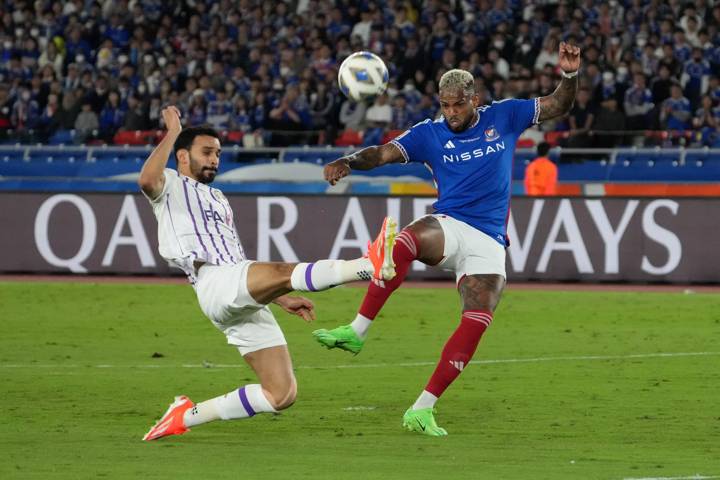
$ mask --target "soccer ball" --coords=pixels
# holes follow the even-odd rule
[[[343,61],[338,72],[338,82],[340,90],[352,101],[358,102],[374,98],[376,96],[381,94],[386,90],[389,77],[388,70],[381,58],[371,52],[363,51],[352,53]]]

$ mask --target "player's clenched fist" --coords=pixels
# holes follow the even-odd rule
[[[162,117],[165,125],[169,133],[178,133],[182,130],[182,126],[180,120],[181,113],[177,107],[171,105],[167,107],[162,110]]]
[[[324,167],[324,177],[331,185],[335,185],[339,180],[346,176],[350,174],[350,168],[348,160],[346,158],[342,158],[329,163]]]
[[[559,66],[564,72],[569,73],[577,71],[580,66],[580,48],[565,42],[560,42],[559,49]]]

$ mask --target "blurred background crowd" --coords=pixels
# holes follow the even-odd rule
[[[543,124],[525,136],[527,146],[546,140],[572,147],[610,147],[622,144],[668,144],[720,146],[720,8],[710,0],[615,0],[547,1],[515,0],[389,0],[385,1],[325,0],[196,0],[172,1],[84,0],[62,1],[3,1],[0,13],[0,141],[7,143],[114,143],[121,133],[160,129],[160,109],[168,103],[180,107],[186,125],[209,124],[225,132],[228,140],[248,146],[303,144],[375,144],[423,119],[438,115],[437,82],[444,71],[458,67],[473,72],[483,103],[510,97],[526,98],[550,94],[558,84],[557,51],[560,40],[581,46],[583,62],[576,105],[567,118]],[[348,54],[367,49],[381,56],[390,70],[389,91],[368,105],[348,102],[336,88],[337,67]]]

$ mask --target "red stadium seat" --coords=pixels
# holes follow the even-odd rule
[[[335,142],[335,145],[344,147],[351,146],[358,146],[362,144],[362,136],[360,132],[355,131],[351,129],[345,129],[338,137]]]
[[[559,141],[568,137],[568,132],[564,131],[554,131],[545,133],[545,141],[552,147],[557,146]]]
[[[383,136],[381,144],[385,144],[389,142],[401,134],[405,130],[390,130]]]
[[[531,138],[522,138],[517,141],[516,147],[519,148],[531,148],[535,146],[535,141]]]
[[[235,144],[240,144],[242,143],[242,139],[244,135],[244,132],[240,131],[229,131],[227,132],[226,133],[225,139],[228,143]]]
[[[135,131],[120,131],[116,133],[113,139],[113,143],[121,145],[142,145],[151,144],[156,135],[156,131],[141,131],[137,130]]]

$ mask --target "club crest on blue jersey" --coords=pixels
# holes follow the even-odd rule
[[[496,128],[492,125],[487,128],[486,128],[484,132],[486,142],[487,141],[493,141],[499,138],[500,136]]]

